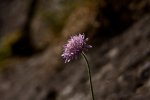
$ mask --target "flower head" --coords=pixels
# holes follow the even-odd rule
[[[73,36],[69,39],[67,45],[66,43],[64,47],[64,51],[62,55],[62,56],[65,60],[65,63],[68,62],[73,59],[78,57],[82,52],[88,50],[89,48],[93,48],[91,47],[93,46],[86,44],[86,41],[88,41],[88,39],[87,37],[86,39],[84,34],[81,34]]]

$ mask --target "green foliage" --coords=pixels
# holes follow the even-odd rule
[[[7,58],[11,55],[11,50],[10,46],[6,46],[8,45],[4,46],[1,46],[0,49],[0,61]]]
[[[7,71],[7,67],[5,66],[7,63],[7,61],[6,60],[2,60],[2,62],[0,59],[0,73],[5,71],[6,69]]]
[[[44,15],[45,19],[44,17],[44,22],[49,26],[50,26],[55,33],[59,33],[62,29],[64,24],[65,19],[64,21],[65,18],[61,17],[63,18],[61,18],[56,15],[52,13],[45,13]]]
[[[10,33],[9,35],[4,37],[0,39],[0,68],[2,63],[3,65],[3,61],[5,61],[5,59],[9,58],[12,54],[11,47],[14,42],[20,37],[21,33],[19,32],[13,32],[15,33]]]
[[[42,14],[42,19],[44,20],[44,24],[45,22],[50,28],[50,30],[55,31],[53,32],[57,34],[56,35],[60,33],[63,28],[64,27],[67,20],[67,19],[76,7],[79,6],[79,1],[81,0],[77,1],[72,0],[74,1],[72,1],[68,0],[64,2],[63,1],[58,4],[51,4],[51,6],[56,6],[53,8],[49,8],[45,7],[41,9],[40,13]]]

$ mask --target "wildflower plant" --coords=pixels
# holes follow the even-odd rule
[[[65,63],[69,62],[74,59],[75,59],[80,55],[82,55],[85,60],[87,64],[88,75],[90,82],[90,86],[92,98],[92,100],[95,100],[94,97],[93,87],[92,82],[91,75],[90,66],[87,58],[84,52],[88,50],[90,48],[92,48],[92,46],[87,44],[86,41],[87,43],[88,39],[87,37],[86,39],[84,34],[79,34],[74,36],[73,36],[69,39],[67,44],[64,45],[64,51],[62,55],[61,56],[65,59]]]

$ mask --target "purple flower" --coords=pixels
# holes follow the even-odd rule
[[[91,47],[93,46],[86,44],[86,41],[88,41],[88,39],[87,37],[86,39],[84,34],[81,34],[73,36],[68,40],[68,42],[64,47],[64,51],[62,55],[62,56],[65,60],[65,63],[68,62],[73,59],[78,57],[81,53],[89,49],[89,48],[93,48]]]

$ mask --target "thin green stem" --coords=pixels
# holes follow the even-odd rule
[[[85,54],[84,53],[83,51],[82,53],[81,53],[87,64],[87,66],[88,74],[90,82],[90,86],[92,98],[92,100],[95,100],[94,95],[93,87],[92,83],[91,72],[89,63],[87,58]]]

